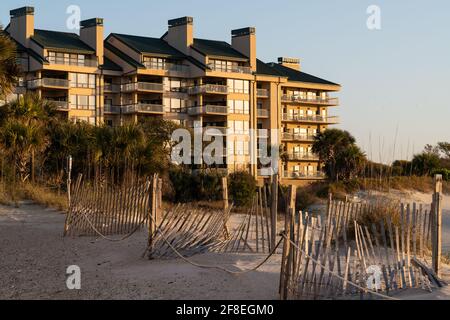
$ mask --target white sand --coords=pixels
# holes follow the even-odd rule
[[[62,238],[64,215],[33,205],[24,205],[19,209],[0,206],[0,299],[183,299],[259,299],[268,300],[277,298],[280,264],[279,258],[275,257],[266,265],[258,271],[240,276],[235,276],[216,270],[199,269],[179,260],[159,261],[151,261],[140,258],[146,246],[146,233],[142,232],[123,242],[115,243],[89,238]],[[225,255],[210,254],[193,257],[194,261],[206,264],[219,264],[233,270],[246,269],[251,268],[264,259],[264,255]],[[81,267],[82,277],[82,291],[69,291],[66,287],[66,268],[70,265],[77,265]]]

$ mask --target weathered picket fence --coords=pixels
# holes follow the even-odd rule
[[[400,290],[410,288],[422,288],[428,290],[445,284],[439,279],[437,272],[431,268],[430,254],[438,244],[437,236],[440,198],[435,192],[432,204],[428,206],[414,203],[406,205],[400,204],[388,214],[384,211],[384,217],[376,220],[382,211],[388,210],[381,205],[372,203],[358,203],[329,200],[325,216],[315,216],[300,212],[297,216],[292,208],[286,218],[280,287],[281,299],[317,299],[388,298]]]

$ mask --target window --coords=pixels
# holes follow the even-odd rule
[[[72,54],[60,52],[49,51],[48,54],[48,59],[50,63],[55,64],[72,65],[85,66],[86,64],[86,56],[82,54]]]
[[[228,106],[230,110],[230,113],[237,114],[249,114],[250,111],[248,110],[250,109],[249,105],[249,101],[237,100],[229,100],[228,102]]]
[[[95,110],[96,104],[96,98],[95,96],[75,95],[70,95],[70,108],[72,109],[85,110]]]
[[[230,121],[229,126],[229,128],[232,133],[232,134],[239,135],[249,135],[249,122],[247,121]]]
[[[74,73],[70,73],[70,86],[74,88],[88,88],[95,89],[96,83],[95,75],[93,74]]]
[[[228,83],[229,91],[232,93],[238,93],[249,94],[249,90],[250,86],[249,81],[244,80],[240,80],[228,79]]]
[[[162,58],[150,57],[144,57],[143,60],[143,64],[147,67],[145,68],[152,69],[161,70],[165,69],[166,60]]]
[[[170,91],[173,92],[180,92],[182,85],[182,84],[181,80],[177,79],[171,79],[170,82]]]

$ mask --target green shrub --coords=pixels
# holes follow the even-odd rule
[[[444,168],[442,169],[437,169],[432,171],[432,176],[438,174],[442,175],[444,181],[450,181],[450,170],[448,169],[444,169]]]
[[[256,182],[253,176],[246,172],[237,172],[229,175],[229,198],[233,201],[236,206],[249,206],[252,202],[253,199],[256,194]]]
[[[300,188],[302,189],[297,189],[296,202],[296,210],[305,210],[316,202],[316,198],[311,190],[309,190],[305,188]]]

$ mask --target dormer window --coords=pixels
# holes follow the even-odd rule
[[[144,57],[143,59],[143,63],[146,68],[149,69],[160,70],[164,70],[165,68],[166,63],[166,59],[162,58],[150,57]]]

